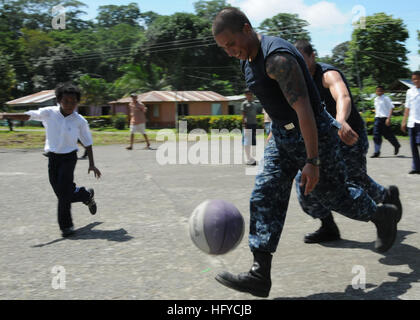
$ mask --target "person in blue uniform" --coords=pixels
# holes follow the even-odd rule
[[[402,206],[399,197],[399,190],[397,186],[390,186],[386,188],[374,181],[367,173],[367,162],[366,157],[369,146],[365,124],[356,107],[347,81],[343,73],[333,66],[323,63],[317,63],[312,45],[306,40],[299,40],[294,44],[302,55],[313,78],[327,111],[337,120],[341,127],[338,132],[340,140],[339,144],[347,168],[348,180],[364,188],[372,199],[377,203],[390,203],[396,205],[399,209],[398,222],[401,218]],[[307,234],[304,239],[304,243],[318,243],[336,240],[340,239],[339,229],[335,223],[331,211],[320,204],[311,194],[305,196],[300,192],[300,188],[296,188],[299,202],[304,212],[313,217],[321,220],[321,226],[317,231]],[[295,180],[297,185],[300,184],[301,173],[299,172]]]
[[[347,181],[347,170],[340,151],[338,134],[339,124],[323,109],[317,89],[302,57],[294,46],[281,38],[260,35],[255,32],[245,14],[237,8],[226,8],[217,14],[213,22],[212,30],[215,41],[229,56],[240,59],[247,86],[258,98],[272,120],[272,137],[266,147],[264,154],[264,163],[262,171],[256,176],[254,189],[250,201],[250,217],[249,246],[254,258],[250,271],[235,275],[228,272],[222,272],[215,277],[217,281],[230,288],[262,297],[268,297],[271,287],[271,268],[272,254],[276,251],[283,228],[293,181],[298,171],[302,171],[300,187],[304,195],[312,194],[326,207],[354,219],[373,222],[377,229],[376,251],[384,252],[390,249],[394,242],[397,230],[397,208],[390,204],[377,205],[364,189]]]

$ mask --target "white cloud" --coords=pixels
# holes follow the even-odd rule
[[[312,28],[332,29],[337,27],[351,24],[352,13],[344,13],[340,11],[334,3],[326,1],[321,1],[311,5],[306,5],[303,0],[288,1],[282,0],[232,0],[228,2],[240,8],[245,12],[253,24],[259,25],[264,19],[270,18],[280,13],[287,13],[298,14],[300,18],[309,21],[311,29]]]

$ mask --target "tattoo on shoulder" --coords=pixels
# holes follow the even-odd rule
[[[276,54],[269,57],[266,62],[266,68],[267,74],[278,82],[283,93],[289,102],[292,107],[301,97],[306,97],[308,94],[304,77],[301,69],[296,59],[292,55],[285,53],[280,54]]]

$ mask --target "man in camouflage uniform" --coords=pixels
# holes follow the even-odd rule
[[[294,44],[303,57],[306,63],[328,112],[341,124],[338,133],[340,139],[339,143],[347,171],[349,181],[362,187],[376,203],[390,203],[396,205],[399,210],[397,221],[401,220],[402,208],[399,198],[399,189],[395,186],[391,186],[387,189],[376,182],[367,174],[366,157],[369,146],[364,122],[355,105],[347,82],[344,75],[336,68],[324,63],[316,63],[314,50],[311,44],[305,40],[299,40]],[[316,231],[305,236],[304,241],[308,243],[318,243],[336,240],[340,239],[340,233],[330,210],[324,206],[311,194],[304,196],[299,188],[296,188],[298,199],[303,210],[313,218],[321,220],[321,227]],[[301,175],[300,171],[296,177],[296,186],[300,185]]]
[[[257,175],[250,202],[250,223],[249,246],[254,256],[254,263],[249,271],[235,276],[227,271],[217,275],[216,280],[229,288],[263,297],[267,297],[271,288],[271,268],[272,254],[276,250],[283,227],[294,177],[300,169],[302,172],[300,188],[304,195],[313,194],[322,205],[354,219],[373,222],[377,229],[376,251],[383,252],[389,250],[395,241],[397,229],[397,218],[398,210],[395,205],[386,204],[377,206],[375,202],[362,188],[347,181],[347,171],[339,148],[338,127],[337,121],[323,109],[319,95],[311,76],[302,57],[295,47],[281,38],[259,35],[253,29],[247,17],[237,8],[227,8],[218,13],[213,23],[213,35],[218,46],[223,48],[228,55],[240,59],[247,86],[259,99],[272,120],[272,137],[265,151],[262,171]]]

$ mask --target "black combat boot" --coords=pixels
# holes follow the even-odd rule
[[[392,246],[395,240],[397,231],[397,226],[398,210],[396,206],[391,204],[384,204],[378,206],[376,211],[373,215],[371,220],[375,225],[377,229],[377,239],[375,243],[375,248],[378,252],[382,253],[388,251]]]
[[[215,279],[220,283],[230,288],[241,292],[245,292],[260,297],[268,297],[271,286],[271,278],[270,274],[271,268],[272,254],[267,252],[257,251],[253,251],[254,259],[254,263],[249,271],[238,275],[234,275],[228,272],[223,272],[217,275]]]
[[[387,193],[383,202],[385,204],[392,204],[396,206],[398,210],[397,221],[397,223],[400,222],[402,215],[402,205],[399,196],[399,190],[397,186],[392,185],[387,189]]]
[[[325,218],[321,219],[321,223],[322,223],[321,227],[316,231],[312,233],[305,235],[304,240],[305,243],[319,243],[339,240],[340,238],[340,233],[338,228],[334,221],[332,214],[330,214]]]

